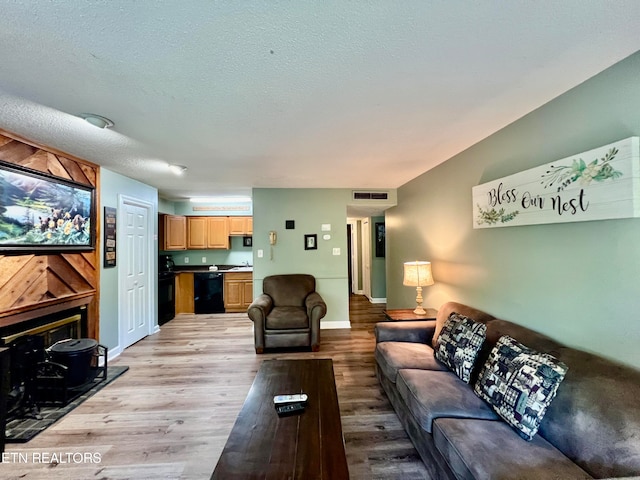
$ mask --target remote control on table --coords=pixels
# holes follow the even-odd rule
[[[279,416],[292,415],[301,412],[305,410],[304,404],[300,403],[289,403],[285,404],[280,404],[275,406],[277,412]]]
[[[274,396],[273,400],[275,405],[279,405],[291,403],[305,403],[308,399],[307,394],[302,393],[300,394],[280,395]]]

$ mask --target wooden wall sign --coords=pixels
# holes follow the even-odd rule
[[[104,268],[116,267],[116,218],[117,212],[116,208],[110,207],[104,207]]]
[[[640,216],[640,148],[639,137],[631,137],[617,142],[473,187],[473,228],[483,228],[627,218]]]

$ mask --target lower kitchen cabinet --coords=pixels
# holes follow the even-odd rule
[[[194,274],[190,272],[181,272],[176,275],[176,313],[194,313],[195,310],[194,305]]]
[[[253,274],[249,272],[230,273],[225,273],[224,286],[224,298],[225,312],[246,312],[253,299]]]

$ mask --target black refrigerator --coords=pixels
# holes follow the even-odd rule
[[[223,273],[218,273],[209,272],[205,273],[194,273],[194,311],[196,314],[211,313],[225,313],[224,307],[223,288]]]

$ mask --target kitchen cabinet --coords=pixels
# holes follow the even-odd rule
[[[225,274],[224,285],[224,303],[226,312],[246,312],[253,299],[253,274],[250,272],[241,272],[235,273],[229,272]]]
[[[187,249],[229,249],[229,238],[228,221],[227,217],[205,217],[191,216],[187,218]]]
[[[228,217],[208,217],[208,248],[230,249],[230,245],[228,221]]]
[[[160,237],[159,246],[160,250],[168,251],[175,250],[185,250],[187,247],[187,222],[185,216],[180,216],[164,214],[160,214],[160,225],[159,229]]]
[[[175,290],[176,313],[194,313],[195,310],[194,305],[194,274],[191,272],[181,272],[176,275]]]
[[[229,235],[236,236],[245,236],[252,235],[253,231],[252,226],[253,221],[252,217],[246,216],[239,216],[235,217],[228,217],[229,225]]]

